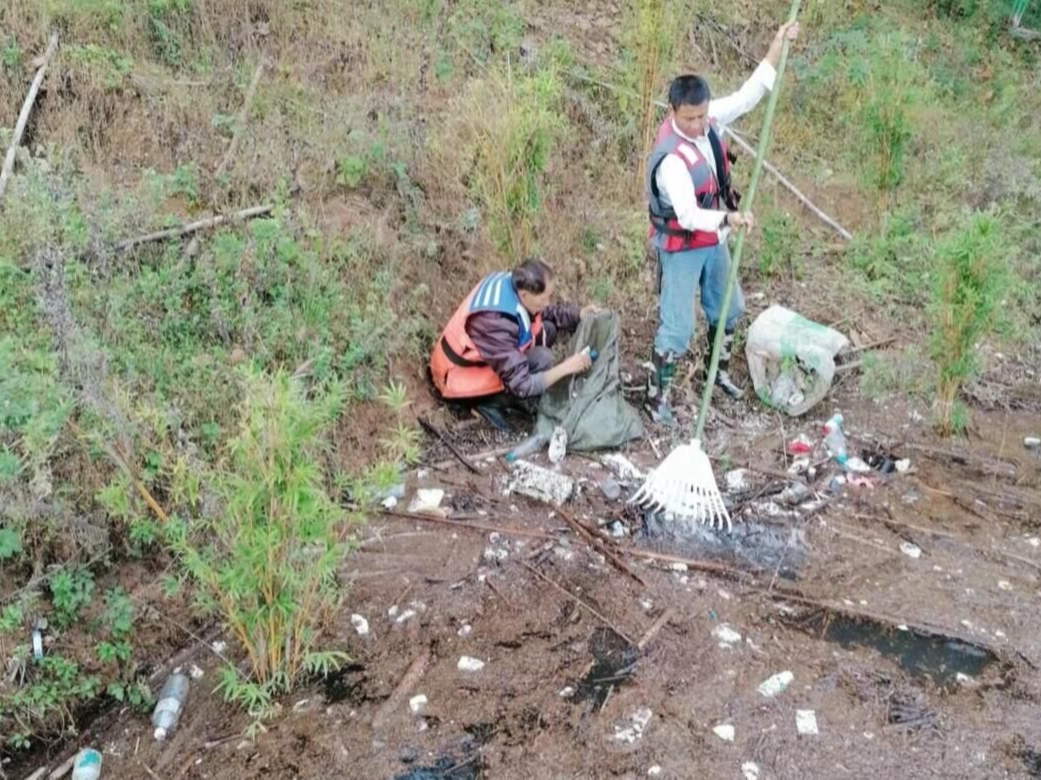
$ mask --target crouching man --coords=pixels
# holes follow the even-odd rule
[[[569,357],[555,365],[551,348],[561,332],[573,332],[584,315],[597,311],[592,304],[580,310],[576,304],[551,304],[554,292],[553,271],[540,259],[529,259],[510,272],[495,272],[481,280],[460,305],[433,347],[430,366],[434,383],[444,399],[472,401],[479,413],[499,430],[511,430],[503,411],[510,407],[524,407],[561,379],[585,372],[591,365],[590,355],[581,353]]]

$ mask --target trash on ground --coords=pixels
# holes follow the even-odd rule
[[[620,481],[625,482],[638,482],[645,479],[645,473],[638,468],[626,457],[618,453],[611,453],[601,458],[601,462],[612,470]]]
[[[648,776],[656,777],[661,775],[662,769],[659,765],[655,765],[651,767],[647,771]]]
[[[546,443],[547,437],[538,433],[534,433],[516,446],[506,456],[507,462],[512,463],[520,459],[538,452]]]
[[[686,563],[680,562],[672,562],[669,567],[672,571],[679,573],[683,573],[688,571],[689,567]]]
[[[1041,438],[1033,436],[1029,436],[1024,438],[1024,447],[1028,449],[1037,449],[1041,448]]]
[[[563,460],[567,452],[568,435],[566,430],[563,426],[558,426],[554,429],[550,439],[548,449],[548,457],[551,463],[558,464]]]
[[[599,627],[593,631],[588,641],[588,649],[594,660],[593,664],[585,675],[579,680],[574,698],[576,703],[587,702],[593,711],[599,711],[613,690],[626,683],[635,669],[640,652],[627,640],[611,628]]]
[[[85,748],[78,753],[73,765],[72,780],[97,780],[100,778],[103,759],[102,755],[98,750],[91,748]],[[57,773],[50,775],[53,777],[57,777]]]
[[[155,727],[154,738],[161,741],[167,737],[177,726],[185,705],[190,685],[188,676],[176,673],[169,677],[161,690],[152,718],[152,722]]]
[[[36,660],[42,660],[43,656],[43,638],[41,629],[35,626],[32,630],[32,647],[33,655]]]
[[[607,526],[607,530],[610,535],[615,538],[624,538],[628,533],[627,527],[620,520],[615,520]]]
[[[406,487],[403,481],[392,486],[376,496],[376,500],[386,509],[391,509],[395,508],[399,501],[404,499],[406,492]]]
[[[567,686],[559,691],[558,695],[562,698],[569,698],[574,695],[575,689],[571,686]]]
[[[428,703],[428,697],[422,694],[411,697],[409,703],[409,708],[413,714],[422,714],[425,710]]]
[[[442,514],[440,506],[445,494],[444,490],[437,488],[423,488],[417,490],[415,496],[409,506],[408,511],[411,512],[425,514]]]
[[[910,469],[911,465],[910,459],[900,459],[895,462],[895,467],[898,473],[906,473]]]
[[[409,620],[417,614],[414,609],[405,609],[394,619],[397,624],[401,624]]]
[[[728,493],[740,493],[746,491],[749,487],[749,473],[747,469],[739,468],[730,471],[726,473],[725,478]]]
[[[474,630],[470,624],[463,624],[457,633],[461,637],[465,638],[470,636]]]
[[[796,724],[797,732],[801,735],[816,735],[819,733],[815,711],[811,710],[796,710]]]
[[[764,401],[793,416],[801,415],[813,407],[827,394],[835,375],[835,355],[849,344],[845,336],[835,330],[811,321],[792,311],[775,304],[760,314],[749,328],[745,350],[750,375],[757,394]]]
[[[511,478],[506,491],[511,494],[516,493],[542,501],[557,504],[564,504],[571,496],[575,487],[574,480],[564,475],[519,459],[511,466]]]
[[[854,456],[847,458],[845,466],[848,471],[858,473],[868,473],[873,470],[871,466],[859,457]]]
[[[811,467],[809,458],[804,457],[794,458],[792,463],[788,468],[786,472],[788,476],[795,477],[799,476],[810,471]]]
[[[351,614],[350,619],[351,623],[358,635],[363,637],[368,635],[370,630],[368,620],[359,614]]]
[[[902,553],[912,558],[916,559],[920,558],[922,551],[917,545],[906,541],[900,544],[900,549]]]
[[[758,688],[758,692],[763,696],[769,698],[775,697],[787,689],[794,680],[794,674],[790,671],[785,670],[772,676],[762,683]]]
[[[861,487],[871,489],[875,489],[875,481],[865,474],[851,473],[847,478],[847,484],[853,487]]]
[[[599,487],[605,498],[609,501],[616,501],[621,497],[622,489],[620,484],[614,479],[610,477],[605,477],[598,481]]]
[[[844,466],[848,458],[847,442],[844,433],[844,419],[842,413],[835,413],[825,424],[823,428],[824,438],[828,453],[840,466]]]
[[[614,740],[631,744],[642,738],[643,735],[653,716],[652,711],[645,707],[638,709],[629,716],[623,724],[616,724],[615,729]]]
[[[1009,581],[1002,580],[998,582],[999,589],[1006,591],[1010,591],[1014,588]]]
[[[189,675],[192,680],[197,680],[202,679],[205,675],[205,671],[198,666],[193,663],[189,668]]]
[[[721,739],[728,742],[733,742],[735,737],[735,726],[728,724],[722,724],[713,728],[713,732]]]
[[[760,776],[760,768],[757,763],[749,761],[744,763],[741,768],[745,780],[759,780]]]
[[[741,634],[734,630],[727,624],[722,624],[713,629],[712,636],[719,641],[719,647],[725,649],[731,649],[733,645],[741,642],[742,638]]]
[[[813,440],[806,434],[804,433],[799,435],[789,442],[787,449],[788,453],[792,455],[805,455],[811,453],[815,446]]]
[[[786,487],[779,497],[780,501],[789,506],[797,506],[807,500],[811,496],[811,491],[804,483],[796,482]]]
[[[481,670],[485,667],[485,662],[469,656],[462,656],[459,660],[457,667],[459,671],[470,672],[476,672]]]

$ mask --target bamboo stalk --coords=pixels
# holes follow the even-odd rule
[[[59,41],[58,32],[53,32],[51,37],[42,62],[38,69],[23,105],[17,121],[9,148],[6,154],[2,169],[0,169],[0,199],[2,199],[13,171],[17,149],[19,145],[37,96],[45,76],[47,69],[57,50]]]

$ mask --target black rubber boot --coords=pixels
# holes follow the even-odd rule
[[[734,337],[732,332],[726,332],[721,347],[715,385],[720,388],[729,396],[734,399],[741,399],[744,394],[744,389],[733,381],[729,373],[729,368]],[[708,342],[708,351],[706,352],[704,369],[706,380],[708,374],[711,358],[711,353],[717,331],[717,327],[709,327],[707,332]]]
[[[513,428],[507,419],[502,406],[494,403],[481,403],[474,407],[479,414],[497,430],[508,433],[512,432]]]
[[[670,388],[676,371],[675,356],[671,353],[663,355],[655,350],[652,354],[652,362],[654,369],[648,381],[646,402],[645,406],[648,412],[655,421],[671,426],[675,424],[675,417],[669,405]]]

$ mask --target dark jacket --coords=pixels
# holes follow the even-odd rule
[[[496,312],[482,312],[472,316],[467,323],[466,329],[483,358],[501,379],[508,392],[522,398],[541,395],[545,390],[544,372],[533,373],[529,365],[528,354],[518,349],[519,325],[514,319]],[[543,323],[554,326],[545,330],[570,332],[575,330],[580,320],[580,308],[574,304],[549,305],[542,313]],[[537,345],[544,343],[541,336],[535,340]],[[545,345],[552,346],[552,338]]]

